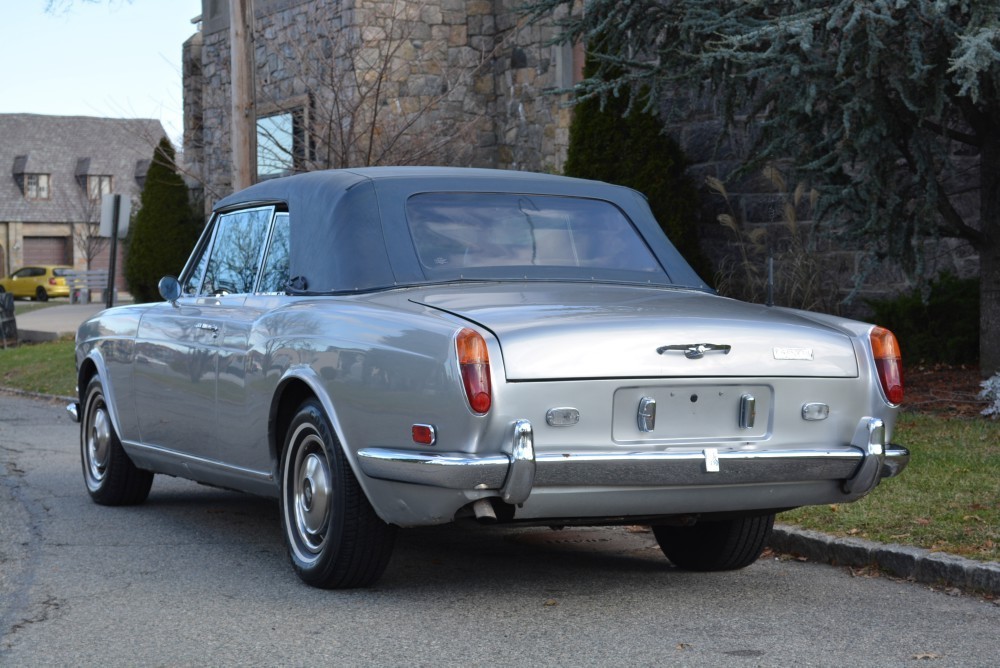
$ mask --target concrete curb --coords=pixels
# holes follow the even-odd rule
[[[75,397],[42,393],[25,390],[0,386],[0,393],[14,395],[56,403],[61,402],[69,403],[79,400]]]
[[[895,544],[883,544],[855,538],[843,538],[787,525],[775,525],[769,544],[774,551],[805,557],[810,560],[842,566],[865,567],[874,566],[891,575],[927,584],[956,587],[971,592],[1000,595],[1000,562],[980,562],[949,554]]]

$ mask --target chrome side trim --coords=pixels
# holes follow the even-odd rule
[[[73,422],[78,423],[80,422],[80,406],[78,402],[73,402],[66,406],[66,409],[70,416]]]
[[[155,457],[157,461],[165,461],[169,460],[190,468],[195,467],[206,470],[214,470],[237,475],[241,477],[256,479],[262,481],[273,482],[273,477],[270,472],[255,470],[224,463],[219,461],[179,452],[164,447],[123,440],[122,442],[128,453],[133,459]],[[159,472],[159,468],[154,469]]]

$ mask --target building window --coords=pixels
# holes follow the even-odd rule
[[[257,121],[257,170],[259,179],[267,179],[291,174],[304,169],[305,149],[304,116],[301,109],[260,117]]]
[[[50,199],[50,174],[24,174],[25,182],[25,198],[29,200],[46,200]]]
[[[101,199],[103,195],[112,193],[112,176],[108,175],[87,175],[87,186],[88,198],[92,201],[97,201]]]

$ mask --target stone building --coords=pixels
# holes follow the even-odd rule
[[[445,164],[561,172],[568,141],[570,114],[563,96],[548,93],[577,81],[583,68],[580,51],[551,45],[552,25],[527,25],[517,12],[520,0],[256,0],[254,39],[256,103],[258,122],[258,171],[261,178],[313,169],[378,164]],[[231,191],[229,6],[227,0],[203,0],[199,31],[184,44],[185,165],[190,174],[204,185],[207,205]]]
[[[108,241],[97,236],[101,195],[109,193],[119,193],[137,203],[154,148],[165,134],[159,120],[52,116],[29,114],[0,114],[0,163],[12,169],[0,188],[0,274],[7,275],[26,264],[71,265],[78,269],[108,269],[110,248]],[[118,260],[119,277],[123,263]]]
[[[583,49],[552,45],[553,22],[527,24],[517,10],[524,0],[255,0],[254,52],[259,178],[315,169],[377,164],[443,164],[561,172],[568,147],[571,113],[566,96],[553,93],[570,87],[582,77]],[[784,304],[866,316],[865,298],[890,296],[913,286],[907,276],[891,262],[880,262],[875,270],[865,249],[834,246],[821,235],[811,238],[812,212],[804,202],[789,209],[797,184],[779,184],[761,175],[731,178],[750,142],[726,136],[712,101],[685,101],[683,118],[672,117],[667,131],[678,141],[691,163],[689,174],[702,191],[703,219],[699,232],[705,252],[718,272],[717,279],[741,286],[766,275],[767,256],[773,254],[777,282],[798,295]],[[229,1],[203,0],[199,31],[184,44],[185,163],[189,176],[203,185],[206,207],[231,191]],[[941,239],[928,246],[927,274],[948,271],[962,277],[976,275],[977,256],[963,240]],[[726,200],[705,185],[709,177],[726,182]],[[728,215],[740,229],[732,230],[716,222],[720,214]],[[731,292],[758,299],[763,287],[752,292],[738,289]],[[746,245],[751,237],[765,243]]]

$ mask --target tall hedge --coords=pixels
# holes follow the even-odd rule
[[[578,103],[573,110],[567,158],[564,173],[569,176],[599,180],[633,188],[646,196],[653,214],[668,237],[704,280],[710,279],[712,272],[700,247],[697,231],[699,205],[697,191],[685,172],[688,162],[680,146],[663,131],[664,127],[660,119],[636,106],[626,114],[628,107],[627,97],[608,96],[602,109],[600,99],[592,98]],[[592,76],[597,69],[588,57],[584,75]]]
[[[175,153],[169,141],[164,137],[156,148],[141,196],[141,205],[131,224],[127,241],[128,247],[124,273],[129,290],[137,303],[159,301],[158,282],[165,275],[179,275],[200,234],[203,222],[190,203],[188,189],[175,167]]]

